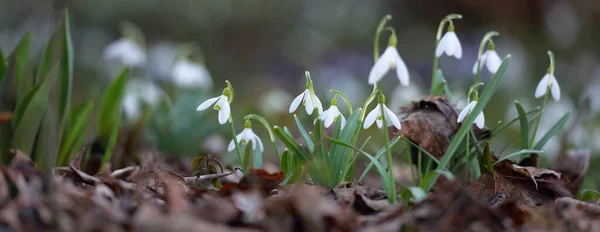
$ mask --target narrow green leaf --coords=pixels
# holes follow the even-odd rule
[[[364,178],[370,169],[371,169],[374,164],[372,162],[368,162],[370,163],[368,164],[359,178],[358,182],[361,182]],[[386,151],[385,147],[383,147],[376,153],[375,158],[375,159],[379,160],[381,156],[385,154],[386,152]],[[390,141],[389,144],[389,148],[391,149],[401,138],[402,137],[396,137]]]
[[[27,93],[21,101],[17,106],[13,114],[13,118],[11,122],[12,123],[13,131],[17,126],[21,120],[23,116],[23,114],[31,102],[32,98],[42,85],[41,84],[36,86],[28,93]]]
[[[507,155],[499,159],[495,162],[492,164],[495,165],[501,162],[501,161],[509,159],[514,157],[519,156],[526,154],[536,153],[540,154],[545,153],[545,152],[541,150],[527,149],[523,149],[523,150]]]
[[[83,107],[82,109],[71,109],[71,114],[72,124],[69,129],[65,133],[65,138],[62,142],[59,154],[59,159],[58,166],[65,166],[72,157],[70,156],[75,154],[71,152],[74,150],[78,152],[79,148],[74,146],[76,143],[79,137],[85,137],[86,127],[88,120],[90,114],[93,108],[93,101],[88,101]]]
[[[59,113],[60,121],[61,125],[63,125],[70,107],[70,103],[72,84],[73,67],[74,57],[73,52],[74,54],[70,30],[70,21],[69,12],[66,8],[65,12],[63,25],[64,29],[63,53],[62,58],[62,68],[61,81],[59,109]]]
[[[529,131],[528,118],[522,105],[517,101],[515,101],[515,106],[517,110],[519,119],[520,127],[520,131],[521,149],[527,149],[529,146],[529,134],[528,136]]]
[[[294,113],[294,118],[299,131],[308,149],[310,154],[314,153],[314,148],[315,146],[313,142],[308,134],[300,121],[296,115]]]
[[[253,160],[253,156],[252,141],[248,141],[248,142],[245,146],[243,156],[243,160],[239,161],[242,165],[242,169],[245,170],[249,170],[249,168],[252,164],[251,163]]]
[[[460,128],[454,137],[438,166],[437,169],[445,169],[447,164],[452,158],[467,134],[471,129],[475,119],[487,104],[495,92],[500,83],[503,77],[509,62],[511,56],[507,56],[503,61],[501,65],[490,82],[485,88],[482,93],[477,104],[463,122]],[[440,174],[436,174],[435,178],[426,185],[424,189],[425,191],[429,191],[437,179]]]
[[[110,133],[109,139],[106,145],[105,154],[104,154],[102,162],[98,171],[99,172],[101,172],[106,164],[110,162],[113,152],[114,147],[116,143],[118,137],[120,124],[120,117],[116,117],[116,121],[113,122],[111,130],[111,135]]]
[[[110,84],[103,96],[100,108],[98,125],[99,129],[99,136],[106,138],[112,136],[113,132],[114,125],[120,123],[120,115],[121,103],[125,93],[126,84],[129,77],[129,73],[128,69],[124,69],[120,75]]]
[[[60,143],[58,139],[58,126],[57,122],[58,114],[57,110],[53,104],[49,104],[43,118],[36,137],[35,144],[32,156],[34,160],[40,169],[45,171],[51,168],[56,166]]]
[[[14,135],[11,142],[12,146],[24,152],[25,154],[32,155],[34,142],[40,126],[48,107],[48,102],[52,84],[58,74],[58,66],[55,64],[51,70],[41,83],[25,110],[24,109],[23,115],[14,131]]]
[[[327,137],[328,140],[333,143],[353,149],[367,158],[372,162],[381,177],[387,197],[389,202],[393,202],[396,197],[396,193],[391,191],[392,187],[391,185],[396,183],[394,183],[390,178],[385,167],[375,158],[369,154],[351,145],[336,139],[329,137]]]
[[[491,138],[492,138],[499,134],[511,125],[519,120],[521,118],[518,116],[503,124],[499,125],[493,129],[492,130],[490,139]],[[540,111],[540,108],[538,107],[536,108],[531,110],[526,113],[527,116],[529,117],[531,114],[536,113]],[[531,121],[533,120],[529,120],[528,125]]]
[[[403,137],[399,137],[402,139],[418,149],[420,151],[424,153],[425,154],[437,164],[439,165],[440,163],[440,161],[434,156],[421,147],[411,141],[410,140],[410,139]]]
[[[27,32],[19,41],[13,51],[8,55],[4,72],[4,75],[0,75],[0,111],[8,110],[12,112],[17,104],[17,100],[18,88],[21,82],[25,67],[26,67],[28,58],[28,53],[31,42],[31,33]]]
[[[295,154],[300,156],[300,158],[304,161],[308,161],[309,159],[309,154],[301,148],[300,144],[297,143],[289,134],[285,132],[285,130],[277,126],[274,126],[274,132],[275,134],[291,152]]]
[[[346,148],[339,147],[338,145],[332,144],[330,149],[331,151],[331,155],[330,159],[331,161],[333,178],[340,182],[344,177],[343,170],[346,168],[345,165],[353,165],[352,163],[346,162],[348,159],[352,158]],[[360,116],[363,110],[359,108],[352,113],[348,119],[344,127],[339,134],[339,136],[334,138],[343,142],[350,144],[353,136],[360,127]]]
[[[537,150],[541,150],[548,140],[561,129],[563,125],[568,121],[570,117],[572,112],[569,111],[559,119],[551,129],[545,133],[543,137],[536,143],[533,149]]]

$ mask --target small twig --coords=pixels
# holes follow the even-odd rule
[[[199,176],[183,177],[185,182],[187,183],[195,181],[209,181],[215,179],[221,178],[233,174],[233,172],[229,172],[231,173],[212,174],[202,175]]]

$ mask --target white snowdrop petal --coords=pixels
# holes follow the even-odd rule
[[[212,98],[211,98],[207,100],[202,103],[197,107],[197,111],[202,111],[206,109],[210,106],[216,102],[218,101],[221,96],[216,97]]]
[[[262,142],[259,137],[255,134],[254,135],[255,139],[258,145],[261,152],[264,152],[264,146]]]
[[[310,115],[312,115],[313,112],[315,107],[314,104],[313,100],[310,95],[310,91],[309,93],[308,89],[304,97],[305,108],[306,112]]]
[[[229,144],[228,147],[228,152],[230,152],[234,150],[235,148],[235,144],[233,139],[232,139]]]
[[[452,45],[451,50],[449,55],[452,55],[456,57],[457,59],[461,59],[462,55],[462,47],[460,42],[457,36],[454,32],[450,32],[453,34],[449,35],[451,39],[449,40],[453,41],[451,43]]]
[[[480,66],[481,68],[485,66],[486,64],[486,62],[489,51],[486,51],[482,54],[480,62]],[[474,65],[472,69],[472,73],[475,74],[477,73],[477,69],[479,62],[478,64],[478,60],[476,60]]]
[[[370,84],[374,84],[381,80],[389,70],[390,68],[390,64],[395,61],[395,57],[393,57],[393,52],[391,49],[396,49],[392,47],[388,47],[380,57],[375,63],[370,72],[369,75],[368,83]]]
[[[447,48],[449,47],[448,32],[440,39],[440,40],[436,49],[435,54],[438,58],[439,57],[445,52],[447,53]]]
[[[228,99],[226,96],[222,96],[218,101],[219,102],[215,103],[219,105],[221,109],[219,111],[218,116],[218,120],[220,124],[225,124],[229,118],[230,116],[230,108],[229,104]]]
[[[550,76],[551,86],[551,93],[554,100],[558,102],[560,99],[561,94],[560,92],[560,88],[558,83],[554,76]]]
[[[539,98],[545,95],[546,92],[549,84],[550,78],[549,74],[546,74],[540,81],[537,86],[534,94],[535,98]]]
[[[485,125],[485,121],[483,112],[479,112],[481,113],[476,117],[475,121],[475,125],[476,124],[478,128],[483,129],[483,128]]]
[[[457,123],[458,123],[462,122],[465,118],[470,112],[475,105],[476,103],[476,101],[473,101],[467,105],[459,114],[457,119]]]
[[[377,119],[376,122],[376,124],[379,129],[383,128],[383,120]]]
[[[399,130],[401,129],[401,125],[398,119],[398,118],[395,113],[393,113],[390,109],[383,105],[386,116],[387,121],[388,119],[388,125],[393,125]]]
[[[380,113],[379,105],[377,105],[366,117],[364,121],[364,125],[363,128],[366,129],[370,127],[376,120],[379,117]]]
[[[490,50],[488,56],[486,60],[486,67],[487,67],[489,72],[495,74],[499,68],[502,62],[495,50]]]
[[[408,86],[410,82],[409,75],[409,73],[406,65],[399,55],[396,60],[396,73],[398,78],[400,82],[403,86]]]
[[[305,94],[307,90],[306,90],[303,92],[294,99],[291,104],[289,109],[289,113],[293,113],[297,109],[299,105],[303,100]]]

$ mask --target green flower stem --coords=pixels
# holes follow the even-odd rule
[[[330,90],[330,92],[332,92],[339,96],[344,100],[347,105],[349,111],[349,115],[352,115],[353,111],[351,103],[349,99],[341,92],[337,90]],[[334,97],[335,99],[335,96]]]
[[[529,148],[532,149],[534,145],[535,140],[539,126],[539,125],[542,120],[543,115],[549,96],[550,92],[550,88],[548,85],[547,89],[548,88],[545,95],[544,96],[541,108],[540,107],[539,117],[537,121],[536,122],[531,139]]]
[[[388,21],[392,19],[392,16],[388,14],[382,18],[376,30],[374,44],[374,59],[375,63],[378,59],[379,57],[379,41],[381,32],[384,30],[385,25],[387,22]]]
[[[383,107],[381,107],[381,112],[383,124],[383,131],[385,138],[386,155],[387,159],[389,176],[392,183],[391,184],[391,190],[394,194],[395,197],[396,195],[395,178],[394,179],[393,163],[391,150],[389,146],[389,144],[390,138],[389,138],[387,122],[385,115],[385,111]],[[392,198],[394,199],[389,199],[390,204],[395,204],[397,201],[396,197]],[[381,90],[380,88],[379,94],[383,99],[383,94]],[[380,103],[383,104],[385,103]]]
[[[499,33],[495,31],[491,31],[487,33],[486,33],[481,42],[480,45],[478,52],[477,64],[477,68],[476,73],[475,82],[479,82],[480,81],[481,65],[481,57],[483,53],[483,51],[484,47],[487,41],[492,42],[491,38],[494,36],[498,36],[500,34]]]
[[[232,120],[232,118],[230,114],[229,122],[231,126],[233,139],[235,145],[235,149],[238,156],[239,162],[242,163],[243,163],[243,160],[241,152],[239,147],[239,143],[237,139],[237,135],[234,124]],[[243,170],[241,171],[245,171],[247,170]]]

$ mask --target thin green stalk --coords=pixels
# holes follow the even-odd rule
[[[396,191],[394,174],[393,167],[393,162],[391,150],[389,146],[389,136],[388,131],[387,120],[385,116],[385,112],[384,107],[381,107],[381,112],[384,130],[383,131],[385,138],[386,154],[388,165],[388,170],[391,181],[391,190],[394,194],[394,198],[390,200],[390,204],[395,204],[397,200],[396,197]]]
[[[548,100],[549,92],[550,94],[550,89],[548,89],[546,92],[546,93],[543,100],[539,115],[540,115],[537,121],[536,122],[531,139],[529,148],[533,148],[539,125],[542,120],[543,114]],[[546,87],[549,88],[550,88],[551,87]]]
[[[230,115],[229,122],[231,126],[233,139],[235,145],[235,149],[238,156],[239,162],[242,163],[243,163],[243,160],[241,152],[239,146],[239,142],[237,138],[237,135],[234,124],[232,120],[232,118]],[[247,170],[243,170],[241,171],[245,171]]]
[[[381,32],[383,31],[387,22],[387,21],[392,19],[392,16],[388,14],[382,18],[376,30],[374,44],[374,60],[375,62],[378,60],[379,56],[379,41]]]
[[[475,82],[479,82],[480,81],[481,67],[481,58],[485,44],[489,41],[490,43],[492,42],[491,39],[493,36],[497,36],[500,34],[499,33],[495,31],[491,31],[487,33],[486,34],[480,43],[480,46],[478,51],[477,66],[475,81]]]

